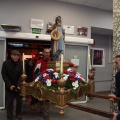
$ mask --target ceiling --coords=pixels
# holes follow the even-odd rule
[[[70,3],[82,5],[96,8],[107,10],[112,11],[113,9],[113,0],[56,0],[59,1]]]

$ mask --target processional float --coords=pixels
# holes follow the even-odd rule
[[[60,109],[59,112],[59,114],[64,114],[65,112],[65,108],[69,107],[80,110],[95,114],[105,117],[110,118],[114,117],[113,116],[113,114],[109,112],[98,110],[93,108],[87,107],[80,105],[78,105],[70,103],[72,99],[76,100],[80,100],[83,96],[86,96],[90,98],[90,99],[94,97],[102,98],[107,99],[112,98],[109,96],[102,95],[96,94],[94,93],[95,89],[94,82],[94,75],[91,69],[88,75],[89,81],[90,82],[83,84],[85,85],[80,86],[76,89],[74,93],[70,90],[72,89],[66,90],[65,88],[66,82],[63,78],[62,74],[61,73],[61,77],[58,81],[58,90],[48,89],[47,90],[42,86],[40,82],[34,82],[28,83],[25,81],[27,76],[26,75],[24,70],[23,69],[23,73],[21,77],[22,79],[21,89],[21,93],[20,93],[23,98],[23,100],[26,100],[26,96],[31,95],[35,98],[39,100],[40,101],[49,100],[56,105],[56,107]],[[51,68],[56,69],[60,69],[60,61],[52,61],[48,63],[48,67]],[[63,62],[63,68],[65,69],[69,67],[68,62]],[[120,98],[115,97],[111,97],[116,100],[120,100]]]
[[[108,99],[112,98],[115,100],[120,101],[120,98],[109,96],[101,95],[93,93],[95,92],[94,77],[94,75],[92,70],[89,71],[88,77],[89,81],[83,84],[78,86],[77,89],[74,90],[74,92],[70,89],[66,89],[66,84],[67,84],[66,80],[63,79],[63,72],[61,72],[59,80],[57,81],[58,89],[45,89],[45,88],[41,82],[36,82],[26,83],[26,81],[25,81],[27,77],[25,73],[25,71],[23,68],[23,73],[21,77],[22,79],[21,89],[20,93],[23,98],[23,100],[26,100],[26,96],[31,95],[40,101],[49,100],[56,105],[56,107],[60,109],[59,112],[59,114],[64,114],[65,112],[65,108],[69,107],[80,110],[95,114],[105,117],[110,118],[114,117],[112,113],[96,109],[76,104],[72,104],[71,102],[74,98],[74,100],[79,100],[84,96],[90,97],[88,98],[91,99],[94,97],[102,98],[104,99]],[[57,18],[56,16],[55,24],[50,24],[50,28],[48,28],[48,32],[50,33],[51,31],[51,38],[56,41],[60,39],[60,33],[58,29],[61,25],[61,18],[59,15]],[[68,69],[69,67],[69,66],[68,62],[63,62],[63,56],[60,57],[62,57],[61,61],[52,61],[48,62],[48,68],[57,69],[63,71],[60,69]],[[55,58],[55,59],[60,55],[61,51],[57,51],[53,59]],[[63,34],[65,34],[64,31],[63,29]]]

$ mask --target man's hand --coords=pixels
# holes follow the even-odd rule
[[[114,115],[112,119],[113,120],[117,120],[116,116],[117,118],[117,113],[114,112],[113,115]]]
[[[20,90],[20,87],[17,87],[18,90]]]
[[[18,92],[20,92],[20,87],[18,87],[16,88],[13,84],[10,88],[10,90]]]
[[[20,87],[15,87],[14,91],[15,89],[15,92],[20,92]]]
[[[114,99],[111,97],[115,97],[117,96],[113,94],[109,94],[108,96],[111,96],[110,100],[109,98],[110,101],[114,101]]]
[[[13,84],[11,87],[10,85],[10,90],[13,90],[11,91],[15,90],[15,86]]]

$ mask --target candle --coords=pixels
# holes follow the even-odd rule
[[[90,54],[88,54],[88,66],[91,71],[91,61]]]
[[[23,70],[25,70],[24,66],[25,68],[24,61],[24,52],[22,57],[23,57],[22,61],[23,59]]]
[[[61,62],[60,66],[61,64],[60,69],[62,75],[63,72],[63,54],[61,54]]]

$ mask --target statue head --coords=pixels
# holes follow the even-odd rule
[[[61,16],[57,16],[55,20],[56,27],[57,26],[61,26]]]

